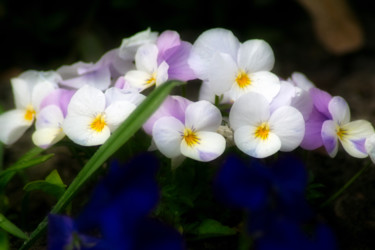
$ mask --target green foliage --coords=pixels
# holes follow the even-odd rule
[[[53,196],[58,199],[65,191],[66,185],[63,183],[61,178],[57,171],[58,170],[54,170],[44,179],[46,180],[41,180],[33,181],[28,183],[24,186],[24,190],[28,192],[35,190],[41,190]]]
[[[8,235],[4,232],[6,231],[0,230],[0,249],[4,250],[8,250],[9,248],[9,244],[7,236]]]
[[[211,237],[215,237],[233,235],[237,233],[238,232],[234,229],[230,227],[226,226],[222,224],[218,221],[213,219],[209,219],[207,218],[200,222],[191,232],[194,234],[198,235],[199,239]]]
[[[0,212],[0,228],[9,233],[19,238],[24,239],[28,239],[28,236],[20,229],[10,221],[2,214]]]

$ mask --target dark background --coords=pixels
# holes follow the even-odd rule
[[[265,39],[273,48],[276,60],[274,72],[282,77],[289,77],[292,72],[297,71],[303,72],[319,87],[334,95],[341,95],[349,102],[353,118],[367,119],[374,124],[375,120],[375,29],[374,4],[370,1],[348,1],[363,28],[365,39],[363,46],[358,50],[350,53],[339,55],[334,54],[324,48],[315,35],[309,14],[294,0],[251,0],[247,1],[201,0],[187,0],[183,1],[169,0],[148,1],[144,0],[34,1],[0,0],[0,104],[9,109],[14,107],[9,79],[28,69],[43,70],[54,70],[64,64],[71,64],[77,61],[95,62],[108,50],[120,46],[122,39],[130,36],[149,27],[154,31],[174,30],[180,33],[182,39],[192,42],[205,30],[216,27],[231,29],[241,42],[254,38]],[[371,169],[362,177],[333,204],[320,212],[323,219],[329,221],[339,238],[343,249],[375,249],[374,237],[375,233],[375,170]],[[316,176],[317,180],[325,185],[323,192],[330,194],[337,190],[361,168],[361,159],[347,159],[345,152],[340,152],[336,159],[331,159],[323,153],[318,153],[310,158],[309,166]],[[7,149],[6,153],[16,159],[22,145],[18,143],[15,147]]]

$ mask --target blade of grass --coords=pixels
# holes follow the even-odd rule
[[[147,120],[162,103],[174,87],[184,84],[183,82],[171,80],[163,84],[151,92],[148,96],[132,113],[123,123],[97,151],[89,160],[81,170],[65,192],[58,201],[51,211],[51,213],[58,213],[64,209],[81,187],[99,168],[104,162],[124,144],[138,131]],[[46,230],[47,224],[47,216],[31,234],[29,240],[25,241],[21,249],[28,249],[39,236]]]
[[[24,239],[28,239],[28,236],[20,229],[10,221],[2,214],[0,212],[0,228],[1,228],[5,231],[19,238]]]

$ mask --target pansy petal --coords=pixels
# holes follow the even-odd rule
[[[189,105],[186,109],[185,119],[185,123],[186,127],[200,131],[202,130],[207,131],[216,131],[221,124],[222,120],[221,114],[218,108],[209,102],[203,100]]]
[[[66,116],[67,112],[67,108],[69,104],[71,99],[75,92],[74,90],[69,90],[60,88],[54,90],[47,95],[42,101],[40,105],[41,110],[45,107],[50,105],[54,105],[58,106],[61,110],[64,116]]]
[[[181,43],[177,48],[168,50],[165,54],[166,58],[166,62],[169,64],[168,73],[169,79],[177,79],[182,81],[186,81],[191,80],[196,78],[196,76],[194,72],[190,67],[188,63],[188,59],[189,59],[192,47],[191,43],[185,42],[181,42]]]
[[[12,89],[14,97],[15,105],[15,107],[20,109],[28,107],[26,106],[30,104],[31,104],[31,98],[32,86],[27,82],[23,79],[18,77],[16,78],[12,78],[11,81]]]
[[[112,132],[120,126],[123,121],[133,112],[136,107],[136,105],[130,102],[126,101],[117,101],[119,102],[115,102],[106,108],[105,113],[106,117],[106,121],[111,131]]]
[[[82,75],[78,75],[73,78],[65,79],[60,83],[64,86],[75,89],[79,89],[85,85],[89,85],[98,89],[103,90],[107,89],[111,83],[111,76],[110,71],[108,66],[98,69],[99,70],[89,72]]]
[[[136,55],[135,56],[135,61],[137,70],[146,71],[144,72],[153,73],[157,68],[157,61],[158,49],[156,45],[154,44],[145,44],[140,47],[137,51]]]
[[[169,66],[164,60],[158,67],[157,71],[156,82],[156,86],[158,86],[164,83],[168,80],[168,70]]]
[[[124,77],[125,81],[133,88],[139,89],[140,91],[153,85],[154,83],[155,82],[151,82],[148,84],[149,79],[153,78],[151,74],[144,71],[136,70],[131,70],[127,72]]]
[[[156,44],[158,48],[159,53],[158,57],[160,61],[160,62],[167,59],[166,54],[165,56],[166,51],[174,47],[176,47],[180,45],[181,43],[180,37],[178,33],[175,31],[168,30],[161,33],[156,42]]]
[[[305,134],[300,146],[304,149],[309,150],[313,150],[318,148],[322,146],[323,144],[321,136],[321,131],[323,122],[327,119],[327,118],[314,107],[313,107],[312,111],[309,117],[305,122]]]
[[[375,134],[374,134],[370,136],[366,139],[365,146],[366,150],[372,162],[375,164]]]
[[[312,88],[315,87],[314,83],[309,80],[305,75],[299,72],[293,72],[291,76],[291,81],[298,87],[306,91],[308,91]]]
[[[237,70],[237,66],[235,62],[232,57],[227,54],[221,53],[215,53],[213,57],[213,61],[211,62],[209,71],[209,76],[207,82],[210,86],[213,92],[217,95],[223,94],[231,88],[235,81]]]
[[[115,87],[111,87],[113,88],[110,88],[105,91],[106,103],[107,106],[115,102],[122,101],[127,101],[132,103],[136,105],[139,105],[145,98],[145,96],[141,94],[137,91],[133,89],[120,89]]]
[[[98,132],[92,129],[91,130],[91,125],[96,117],[85,116],[69,115],[65,119],[62,127],[65,133],[71,140],[77,144],[84,146],[91,146],[100,145],[104,143],[108,139],[110,135],[110,130],[108,126],[104,126],[102,130]]]
[[[328,105],[328,109],[330,113],[332,116],[333,120],[339,124],[345,124],[349,122],[350,120],[350,112],[349,107],[347,103],[343,98],[339,96],[336,96],[332,98]]]
[[[227,54],[235,61],[237,56],[237,52],[240,45],[240,43],[231,31],[225,29],[218,28],[212,29],[203,32],[193,44],[192,52],[188,61],[190,66],[198,77],[205,80],[210,76],[209,71],[211,67],[211,63],[214,62],[213,57],[215,53],[223,53]]]
[[[169,158],[173,158],[178,156],[181,154],[180,149],[180,145],[184,128],[184,126],[180,121],[173,117],[163,117],[158,120],[155,123],[152,130],[153,139],[159,151]]]
[[[48,249],[52,250],[55,249],[63,249],[67,246],[71,244],[73,240],[73,234],[74,234],[76,230],[74,226],[74,220],[67,216],[58,215],[54,214],[49,214],[48,217]]]
[[[99,112],[104,111],[105,107],[105,97],[103,92],[98,89],[88,85],[85,85],[76,92],[73,96],[68,106],[68,115],[75,115],[90,116],[95,115]]]
[[[275,110],[271,115],[269,121],[270,127],[272,132],[276,134],[281,140],[281,146],[280,151],[291,151],[299,146],[304,136],[305,130],[305,123],[302,114],[298,110],[293,107],[288,106],[284,106]]]
[[[278,136],[274,133],[270,132],[265,140],[255,137],[256,127],[254,126],[244,126],[235,130],[234,135],[234,140],[236,145],[240,150],[249,155],[256,158],[264,158],[274,154],[281,148],[281,142]]]
[[[269,108],[269,104],[265,98],[261,95],[256,93],[247,93],[235,101],[230,111],[229,117],[230,127],[235,130],[245,125],[250,125],[255,126],[262,122],[267,121],[269,117],[270,113]]]
[[[151,135],[152,133],[152,129],[155,122],[159,119],[166,116],[171,116],[177,119],[183,123],[184,125],[185,121],[185,111],[188,106],[193,103],[189,100],[183,97],[179,96],[175,95],[177,96],[168,96],[164,101],[162,104],[145,123],[144,122],[143,128],[147,134]]]
[[[266,71],[262,71],[250,74],[251,85],[249,87],[249,91],[252,91],[258,93],[262,95],[270,102],[271,102],[273,98],[277,95],[280,90],[280,81],[278,77],[274,74],[270,72]]]
[[[144,44],[151,43],[155,43],[157,39],[158,35],[158,33],[156,32],[152,32],[150,28],[146,29],[146,30],[139,32],[128,38],[123,39],[119,50],[119,56],[124,59],[129,60],[127,59],[132,59],[136,53],[137,49]]]
[[[325,120],[327,121],[323,122],[321,134],[323,142],[323,144],[328,153],[331,157],[335,157],[338,151],[338,138],[337,134],[336,129],[337,124],[332,120]]]
[[[263,40],[253,39],[254,40],[249,40],[243,43],[240,47],[238,51],[238,64],[240,68],[248,72],[269,71],[273,68],[275,60],[274,55],[272,49],[268,43]]]
[[[308,90],[313,101],[313,103],[315,107],[320,113],[324,114],[327,118],[331,119],[332,117],[328,109],[328,105],[332,98],[332,96],[328,93],[324,91],[314,87],[313,87]]]
[[[35,125],[36,129],[47,128],[60,128],[63,122],[64,118],[63,114],[61,110],[58,106],[54,105],[49,105],[42,109],[37,116],[36,122]]]
[[[32,135],[32,140],[35,145],[42,148],[47,148],[61,140],[65,135],[65,134],[62,129],[63,128],[55,127],[56,128],[50,127],[52,128],[42,128],[35,131]]]
[[[374,130],[370,122],[363,120],[355,120],[357,121],[350,122],[341,126],[341,128],[345,131],[345,135],[341,138],[339,137],[340,141],[344,148],[347,153],[354,157],[360,158],[364,158],[368,156],[365,146],[365,142],[368,137],[374,134]]]
[[[220,156],[224,152],[226,143],[224,137],[219,134],[214,132],[209,132],[204,131],[200,132],[196,132],[196,135],[199,141],[194,145],[188,145],[185,140],[182,140],[180,145],[181,153],[185,156],[193,159],[199,161],[205,162],[213,160]]]
[[[0,115],[0,123],[1,127],[0,132],[0,141],[8,145],[12,144],[18,140],[25,132],[31,125],[33,120],[31,121],[25,119],[25,110],[17,109],[13,109],[15,110],[10,110]]]

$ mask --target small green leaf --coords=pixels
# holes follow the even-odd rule
[[[22,239],[27,240],[28,238],[28,237],[24,232],[11,222],[2,214],[0,212],[0,228],[1,228],[7,232],[13,235]]]
[[[199,226],[194,230],[196,234],[200,236],[200,238],[212,237],[223,236],[233,235],[236,234],[236,230],[227,226],[223,225],[218,221],[211,219],[206,219],[201,222]]]
[[[65,191],[66,186],[62,181],[57,171],[58,170],[53,170],[46,178],[45,180],[41,180],[33,181],[28,183],[24,186],[24,190],[28,192],[35,190],[41,190],[57,198],[57,199],[61,197],[61,196]]]

